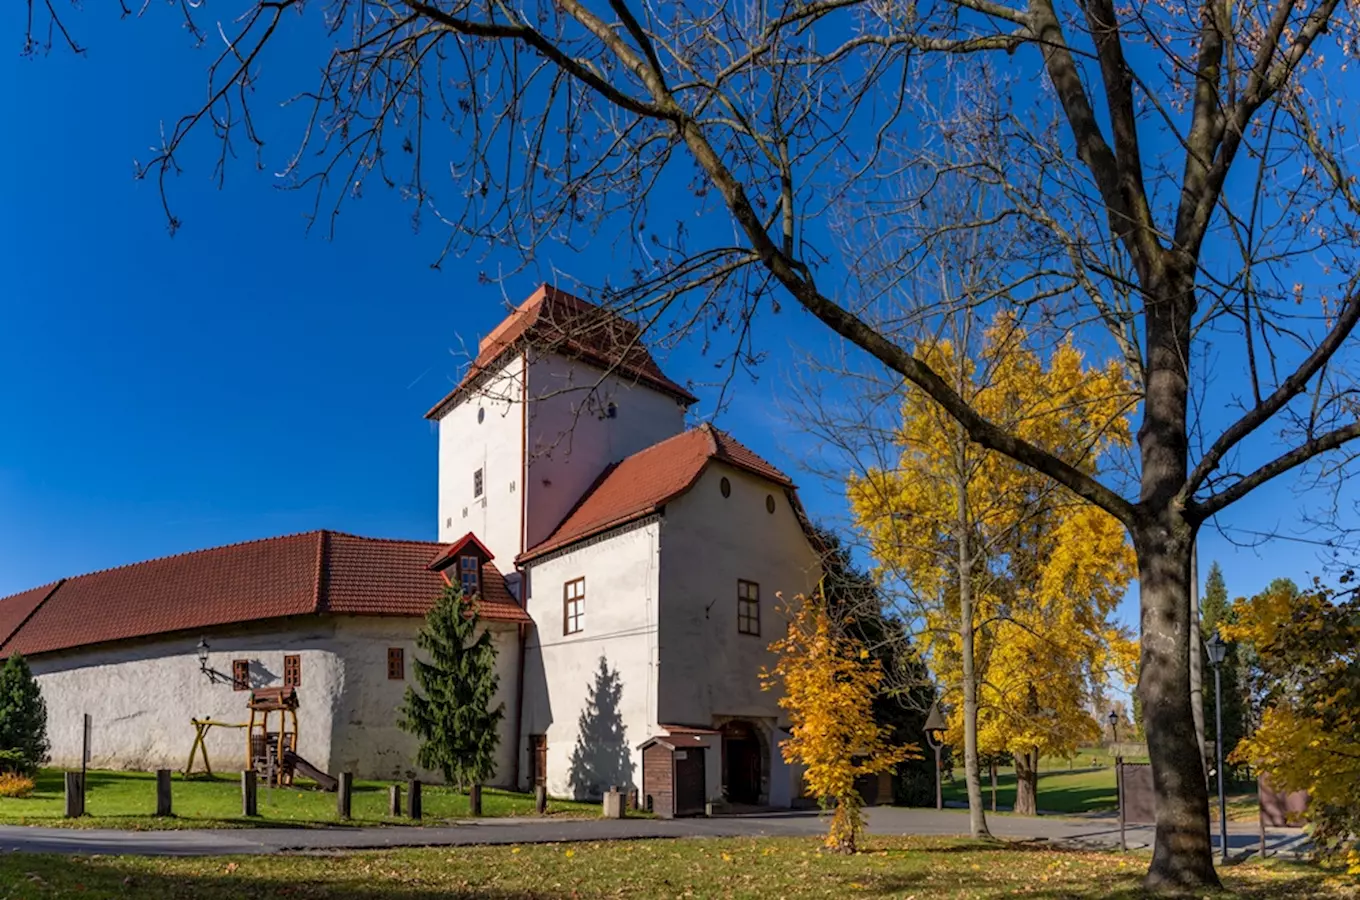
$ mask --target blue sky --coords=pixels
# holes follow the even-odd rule
[[[429,266],[442,240],[435,230],[413,235],[406,207],[377,191],[348,209],[334,241],[304,234],[304,197],[275,190],[269,173],[238,164],[223,191],[211,181],[211,158],[199,151],[173,189],[184,230],[170,238],[154,185],[133,180],[133,161],[155,142],[161,121],[189,109],[201,95],[206,54],[190,52],[168,8],[154,7],[145,22],[118,22],[108,9],[75,17],[91,53],[21,60],[16,52],[21,4],[0,12],[0,83],[23,86],[0,94],[0,121],[10,123],[0,162],[0,596],[64,576],[200,547],[321,527],[372,535],[430,539],[435,535],[435,433],[421,416],[457,376],[459,337],[471,345],[505,314],[499,294],[477,278],[495,260],[450,260],[438,272]],[[769,354],[757,381],[739,380],[736,399],[718,423],[795,475],[806,444],[778,409],[798,347],[822,346],[827,337],[809,316],[787,305],[782,315],[763,317],[756,344]],[[1235,550],[1210,530],[1202,541],[1201,559],[1223,561],[1232,594],[1254,591],[1279,574],[1300,577],[1318,568],[1315,547],[1282,541],[1259,551]],[[557,267],[586,278],[619,277],[607,247],[580,257],[555,251],[512,285],[518,300]],[[1233,508],[1227,522],[1262,531],[1292,525],[1298,500],[1282,485]],[[712,381],[712,360],[688,344],[671,351],[662,364],[678,380]],[[803,475],[804,498],[816,517],[830,518],[842,512],[839,490]],[[711,414],[716,391],[701,389],[700,415]],[[286,131],[267,155],[276,162],[285,150]]]

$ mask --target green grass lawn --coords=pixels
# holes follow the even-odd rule
[[[176,859],[0,855],[0,888],[10,900],[46,900],[57,897],[222,900],[277,898],[320,900],[434,900],[438,898],[612,898],[689,897],[757,898],[876,897],[999,900],[1019,895],[1036,900],[1134,900],[1148,859],[1139,855],[1054,850],[1035,846],[930,838],[871,838],[860,855],[849,857],[822,852],[815,838],[749,838],[611,842],[563,845],[446,848],[328,855]],[[1318,870],[1296,865],[1243,863],[1223,869],[1224,883],[1239,897],[1251,900],[1357,897],[1354,886]]]
[[[295,788],[258,788],[259,818],[249,819],[241,816],[240,778],[173,778],[173,818],[155,818],[156,777],[152,773],[89,771],[85,818],[64,819],[63,778],[61,770],[43,770],[38,777],[35,792],[28,798],[0,798],[0,824],[161,829],[188,828],[332,825],[337,823],[336,794],[323,792],[302,781]],[[352,824],[415,824],[407,820],[387,817],[388,782],[356,781],[352,801]],[[423,824],[432,824],[469,815],[467,794],[439,786],[422,786]],[[485,788],[483,795],[484,816],[533,815],[533,796]],[[550,800],[549,814],[561,816],[599,816],[599,804]],[[403,812],[407,799],[403,784]]]
[[[1072,762],[1071,769],[1067,760],[1055,759],[1041,759],[1037,793],[1038,807],[1041,811],[1076,814],[1118,809],[1118,797],[1114,761],[1103,748],[1088,748],[1082,750]],[[1257,814],[1254,786],[1243,786],[1229,795],[1229,816],[1235,820],[1253,819]],[[997,804],[1002,811],[1014,806],[1016,781],[1013,768],[1003,767],[998,770]],[[961,764],[954,772],[954,781],[944,783],[943,792],[946,801],[967,802],[963,770]],[[990,774],[985,767],[982,772],[983,801],[986,809],[991,809]],[[1216,798],[1211,798],[1211,805],[1216,804]],[[1090,766],[1094,759],[1096,767]]]

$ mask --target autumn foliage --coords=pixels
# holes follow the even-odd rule
[[[1256,655],[1255,689],[1264,701],[1260,728],[1240,743],[1232,758],[1269,775],[1276,789],[1309,791],[1309,821],[1313,825],[1312,840],[1324,856],[1345,861],[1353,874],[1360,874],[1360,668],[1356,655],[1360,642],[1360,599],[1353,589],[1339,593],[1319,585],[1301,593],[1289,581],[1279,580],[1260,594],[1234,604],[1234,621],[1219,626],[1225,639],[1250,643]]]
[[[879,660],[872,659],[861,641],[842,627],[846,622],[834,622],[821,595],[796,598],[787,610],[788,634],[770,645],[779,658],[774,672],[763,673],[765,689],[782,688],[779,704],[790,714],[792,736],[780,744],[785,761],[804,766],[804,787],[826,807],[834,810],[826,847],[841,852],[854,853],[862,830],[861,799],[854,784],[859,776],[881,773],[914,755],[915,746],[892,746],[887,731],[874,720],[873,702],[885,677]]]

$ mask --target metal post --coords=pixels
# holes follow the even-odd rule
[[[1216,753],[1218,784],[1218,792],[1220,820],[1220,839],[1222,859],[1225,864],[1229,862],[1229,852],[1226,807],[1226,785],[1223,754],[1222,719],[1221,665],[1214,664],[1215,685]]]
[[[1115,761],[1118,804],[1118,814],[1120,834],[1120,842],[1121,850],[1127,851],[1125,813],[1125,805],[1123,785],[1123,764],[1122,757],[1116,756]]]
[[[91,728],[92,724],[90,715],[86,712],[83,716],[82,727],[82,761],[80,785],[82,797],[81,802],[81,810],[83,815],[85,804],[84,794],[87,782],[87,772],[90,756]]]
[[[935,770],[936,796],[936,806],[937,810],[942,810],[943,806],[942,795],[942,760],[941,756],[942,748],[942,744],[934,747],[936,765]]]

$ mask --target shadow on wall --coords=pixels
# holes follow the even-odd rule
[[[575,799],[600,799],[609,788],[615,786],[626,788],[632,786],[635,768],[620,712],[622,684],[617,670],[610,671],[605,657],[601,656],[598,669],[585,706],[578,720],[578,736],[570,761],[569,782]]]

